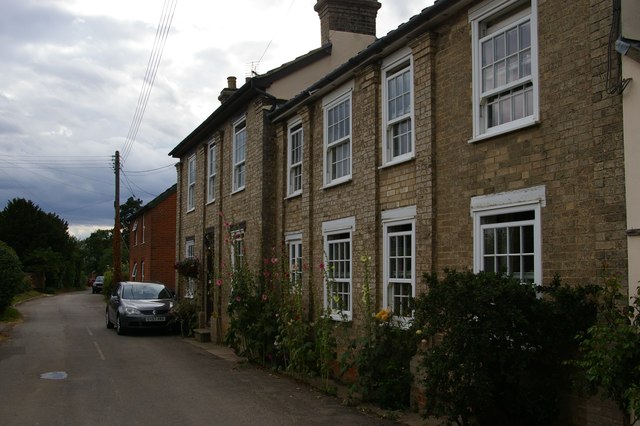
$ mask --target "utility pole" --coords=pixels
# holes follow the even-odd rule
[[[115,284],[119,282],[122,276],[121,265],[121,234],[120,211],[120,204],[119,200],[120,196],[120,180],[119,176],[120,168],[120,156],[119,151],[115,151],[115,200],[114,204],[115,210],[115,217],[113,235],[113,283]]]

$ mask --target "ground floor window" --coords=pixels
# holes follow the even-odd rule
[[[323,223],[323,230],[325,261],[325,308],[329,310],[333,318],[337,320],[352,320],[352,236],[355,226],[355,217],[338,220]]]
[[[501,273],[511,275],[522,282],[542,284],[541,239],[541,210],[546,204],[544,187],[537,187],[529,189],[472,198],[472,214],[474,221],[474,270]]]
[[[391,309],[398,318],[408,318],[412,316],[410,301],[415,295],[415,207],[409,207],[386,211],[382,213],[384,242],[383,251],[384,262],[383,267],[383,273],[385,290],[383,294],[383,302],[387,308]]]
[[[194,298],[196,289],[196,279],[189,277],[185,288],[184,295],[185,298]],[[185,243],[185,257],[190,258],[195,257],[195,239],[187,239]]]
[[[286,240],[288,255],[289,271],[291,284],[296,288],[300,288],[302,281],[303,268],[302,259],[302,237],[301,233],[287,235]]]

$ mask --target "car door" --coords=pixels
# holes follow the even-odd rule
[[[112,292],[107,302],[109,319],[113,323],[115,323],[116,318],[118,310],[120,304],[121,292],[122,286],[120,282]]]

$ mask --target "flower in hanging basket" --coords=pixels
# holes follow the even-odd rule
[[[189,257],[175,263],[174,267],[178,272],[181,275],[188,278],[197,278],[198,276],[200,267],[198,257]]]

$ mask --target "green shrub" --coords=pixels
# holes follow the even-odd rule
[[[0,313],[4,312],[11,305],[13,297],[25,290],[24,280],[25,278],[20,261],[14,250],[2,241],[0,241]]]
[[[417,298],[415,321],[428,341],[433,342],[424,354],[422,366],[425,376],[423,383],[426,399],[426,415],[444,417],[457,424],[500,425],[552,425],[558,423],[559,401],[562,394],[570,389],[570,368],[566,362],[574,357],[576,348],[574,335],[588,327],[595,317],[595,306],[588,301],[589,289],[573,289],[561,285],[558,279],[550,286],[545,297],[541,297],[534,285],[524,284],[505,276],[488,273],[446,271],[444,279],[440,280],[434,275],[427,275],[428,293]]]
[[[194,299],[186,298],[181,298],[175,305],[173,309],[179,326],[181,335],[184,337],[191,337],[193,334],[197,324],[197,307]]]
[[[113,282],[113,270],[108,270],[104,272],[104,276],[103,287],[101,293],[106,303],[110,299],[111,294],[115,288],[115,284],[117,284]]]
[[[598,301],[598,321],[579,337],[580,353],[583,357],[574,364],[582,369],[587,382],[591,385],[591,389],[594,394],[600,389],[604,390],[608,397],[615,401],[623,412],[632,414],[633,418],[628,420],[627,424],[634,424],[640,420],[640,300],[636,297],[633,304],[629,307],[626,296],[621,293],[621,287],[616,277],[606,280]]]

